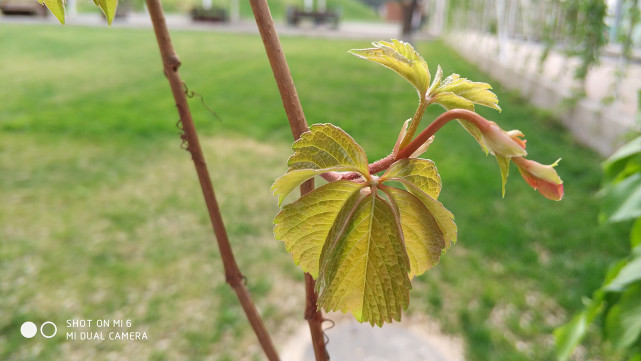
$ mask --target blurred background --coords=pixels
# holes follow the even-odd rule
[[[431,68],[492,85],[503,112],[477,108],[478,112],[507,129],[519,129],[527,136],[529,157],[547,165],[562,157],[557,170],[564,181],[565,197],[560,203],[547,200],[527,186],[514,168],[502,199],[498,166],[461,127],[453,123],[440,130],[425,156],[436,163],[444,186],[439,200],[455,215],[460,239],[435,268],[414,279],[410,306],[398,326],[408,329],[429,328],[428,334],[452,338],[463,356],[443,356],[443,360],[555,360],[554,329],[566,323],[601,284],[611,264],[630,254],[630,221],[605,222],[600,190],[605,183],[601,163],[639,131],[639,103],[641,83],[641,32],[638,1],[554,0],[421,1],[277,0],[268,2],[309,124],[331,122],[349,132],[374,161],[390,153],[403,122],[414,114],[418,102],[413,87],[395,73],[347,54],[349,49],[370,47],[371,42],[396,38],[411,41]],[[143,1],[120,1],[116,19],[110,28],[92,2],[67,1],[65,27],[35,1],[0,0],[0,283],[0,360],[261,360],[265,358],[223,274],[222,265],[189,154],[181,149],[176,109],[165,76]],[[269,189],[274,179],[285,171],[293,139],[248,1],[232,0],[182,1],[162,1],[187,88],[200,94],[189,100],[230,237],[248,287],[280,351],[304,324],[304,276],[271,232],[278,205]],[[576,360],[622,360],[626,353],[605,341],[596,323],[573,355]],[[94,336],[99,332],[146,332],[147,340],[69,340],[68,331]],[[24,338],[19,329],[26,322],[57,324],[57,336]],[[131,327],[96,327],[97,320],[131,320]],[[423,119],[424,127],[443,110],[432,105]],[[91,327],[67,327],[67,320],[95,320]]]

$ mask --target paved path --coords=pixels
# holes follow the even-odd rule
[[[333,313],[326,316],[336,321],[336,325],[330,329],[326,331],[329,341],[326,348],[332,360],[351,361],[463,361],[463,344],[461,340],[441,334],[436,326],[423,316],[421,320],[405,317],[401,323],[386,324],[382,328],[359,323],[349,316],[337,313]],[[285,345],[281,353],[282,361],[314,361],[314,355],[307,324],[301,326],[298,332]]]

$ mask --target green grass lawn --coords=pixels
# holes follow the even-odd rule
[[[0,25],[0,356],[1,360],[106,360],[128,356],[141,360],[217,360],[262,359],[260,350],[231,289],[225,284],[221,263],[190,158],[180,147],[175,109],[151,30]],[[474,140],[459,125],[449,124],[440,131],[425,157],[435,160],[443,181],[440,201],[456,215],[460,239],[436,268],[415,279],[408,314],[426,314],[436,319],[447,333],[464,337],[467,360],[553,360],[553,330],[581,307],[581,298],[599,285],[609,263],[627,250],[625,230],[599,225],[597,192],[600,182],[599,156],[575,143],[556,121],[515,95],[495,86],[503,112],[480,111],[507,129],[520,129],[526,134],[530,157],[546,164],[564,158],[557,170],[565,182],[566,196],[562,202],[550,202],[528,187],[513,168],[505,199],[501,199],[499,170],[493,157],[485,157]],[[304,306],[302,276],[280,243],[272,238],[272,218],[279,211],[269,189],[273,179],[285,171],[291,135],[259,36],[180,31],[172,33],[183,64],[180,72],[189,89],[197,91],[222,119],[218,120],[195,98],[191,103],[223,214],[241,267],[267,325],[279,346],[301,322]],[[412,115],[418,100],[410,85],[390,71],[347,54],[347,50],[370,45],[364,41],[283,38],[283,44],[309,123],[331,122],[351,133],[373,160],[389,153],[403,121]],[[131,319],[133,331],[147,331],[147,342],[66,341],[67,319]],[[475,81],[491,81],[438,41],[417,45],[433,70],[441,63],[446,75],[454,71]],[[54,339],[24,339],[18,331],[22,322],[55,321],[60,331]],[[608,359],[607,352],[593,342],[583,352],[584,359]],[[425,118],[433,118],[441,111],[434,107]]]

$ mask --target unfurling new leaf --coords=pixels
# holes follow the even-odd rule
[[[441,189],[440,179],[432,161],[421,159],[406,159],[395,162],[379,179],[369,173],[367,160],[361,147],[341,129],[330,124],[313,125],[293,146],[294,153],[290,158],[288,172],[276,180],[272,189],[281,202],[295,187],[313,176],[328,172],[355,172],[362,178],[356,181],[340,180],[323,185],[283,208],[275,220],[274,236],[283,242],[297,264],[316,279],[319,293],[319,306],[327,310],[349,311],[360,321],[378,325],[400,319],[402,310],[409,304],[410,279],[438,263],[439,257],[456,239],[456,227],[451,213],[436,199]],[[401,182],[405,189],[393,188],[386,182]]]
[[[491,87],[488,83],[473,82],[465,78],[461,78],[458,74],[452,74],[442,81],[438,76],[438,83],[435,82],[430,88],[430,92],[428,96],[432,102],[438,103],[448,110],[458,108],[470,110],[474,110],[474,104],[482,105],[500,111],[497,97],[494,93],[490,91]],[[437,72],[441,71],[439,66]]]
[[[491,91],[491,87],[488,83],[473,82],[465,78],[460,78],[459,74],[452,74],[442,81],[442,71],[439,65],[437,71],[437,75],[433,83],[430,87],[429,93],[427,97],[429,102],[439,104],[447,110],[456,109],[465,109],[474,111],[474,104],[486,106],[493,109],[501,111],[498,105],[498,97]],[[479,143],[487,154],[487,149],[483,143],[482,139],[482,135],[478,128],[468,121],[464,120],[459,120],[459,122]]]
[[[373,43],[376,48],[349,50],[352,54],[371,61],[377,62],[395,71],[413,84],[418,91],[421,102],[425,102],[426,106],[433,103],[439,104],[448,110],[455,109],[464,109],[473,111],[475,104],[485,106],[500,111],[497,96],[492,92],[490,84],[479,82],[473,82],[456,74],[452,74],[443,80],[443,70],[439,65],[430,85],[431,77],[427,63],[419,53],[409,44],[393,39],[391,43],[382,41]],[[486,153],[489,152],[483,141],[481,131],[473,124],[466,120],[459,120],[460,124],[476,139]],[[414,135],[422,114],[414,118],[410,133],[410,138]],[[504,169],[505,162],[499,161],[505,180],[506,176]],[[407,146],[409,138],[400,143]],[[425,107],[418,107],[424,111]]]
[[[417,90],[421,99],[424,99],[427,90],[430,83],[430,75],[428,65],[421,55],[413,48],[411,44],[396,40],[392,40],[392,43],[383,41],[372,43],[376,48],[360,49],[352,49],[349,53],[368,60],[373,61],[393,70],[402,76],[412,84]]]

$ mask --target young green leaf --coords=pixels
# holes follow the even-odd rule
[[[434,199],[438,198],[441,188],[441,180],[435,165],[432,161],[423,159],[408,158],[399,160],[393,163],[384,174],[381,178],[381,182],[389,180],[396,180],[411,183]]]
[[[624,265],[616,274],[611,280],[604,285],[603,289],[607,291],[616,291],[620,292],[626,287],[628,287],[632,283],[641,281],[641,254],[637,254],[637,255]]]
[[[638,347],[639,338],[641,334],[641,301],[641,282],[637,282],[628,286],[622,293],[618,301],[607,310],[607,315],[605,319],[605,333],[608,339],[612,341],[617,349],[633,348],[636,341]]]
[[[426,95],[433,94],[435,88],[436,88],[441,84],[443,73],[442,69],[440,65],[437,65],[437,70],[431,84],[429,89],[428,90]]]
[[[609,220],[614,222],[627,220],[641,217],[641,173],[636,173],[616,183],[611,183],[606,186],[601,193],[604,199],[603,209]]]
[[[464,109],[472,111],[474,110],[474,103],[470,100],[455,94],[451,92],[444,92],[436,95],[432,98],[432,102],[439,104],[448,110],[453,109]]]
[[[45,5],[59,21],[60,23],[64,25],[65,23],[65,15],[64,0],[38,0],[39,3]]]
[[[408,258],[404,249],[399,224],[390,205],[372,192],[355,204],[349,212],[348,223],[336,227],[341,231],[333,232],[337,238],[327,240],[321,256],[321,266],[317,286],[321,291],[318,302],[325,310],[339,310],[343,312],[350,311],[359,322],[369,321],[373,325],[400,319],[402,310],[408,306],[411,285],[408,274],[410,268]]]
[[[97,7],[98,6],[102,11],[106,17],[109,25],[111,25],[115,16],[118,3],[118,0],[93,0],[93,1]]]
[[[461,108],[463,109],[474,110],[474,104],[479,104],[500,111],[498,104],[498,100],[495,94],[489,90],[491,87],[488,83],[473,82],[465,78],[460,78],[459,74],[452,74],[442,81],[436,86],[432,84],[431,91],[428,95],[431,102],[439,103],[447,109]]]
[[[329,124],[312,125],[293,146],[294,154],[289,158],[289,171],[276,180],[272,188],[281,203],[285,196],[306,179],[330,171],[355,172],[363,178],[357,181],[339,180],[321,186],[288,205],[275,218],[274,238],[284,241],[286,249],[292,254],[294,262],[317,279],[316,285],[320,295],[318,305],[326,310],[339,310],[352,313],[359,321],[378,325],[400,319],[402,309],[407,307],[409,300],[410,278],[420,274],[436,264],[442,254],[456,239],[456,226],[451,215],[437,199],[441,187],[440,178],[432,161],[413,158],[403,159],[393,163],[380,179],[372,176],[363,150],[353,139],[339,128]],[[391,188],[385,182],[401,182],[407,190]],[[387,195],[386,200],[378,194],[379,188]]]
[[[501,174],[502,195],[504,198],[505,194],[505,189],[509,172],[510,162],[511,158],[510,158],[497,155],[495,157],[499,165],[500,170]]]
[[[498,105],[498,100],[495,94],[489,90],[491,87],[488,83],[472,82],[465,78],[460,78],[459,74],[453,74],[441,81],[442,75],[442,71],[439,66],[435,79],[430,88],[427,96],[430,103],[438,103],[447,110],[456,109],[461,109],[474,110],[474,104],[486,106],[496,110],[501,111]],[[478,128],[470,122],[465,120],[459,120],[459,122],[479,143],[486,154],[488,150],[482,141],[482,135]]]
[[[584,337],[587,332],[587,328],[591,320],[588,315],[588,311],[584,309],[584,311],[574,316],[570,322],[561,327],[556,329],[554,333],[556,340],[556,355],[558,360],[565,361],[569,359],[574,349]]]
[[[445,248],[441,251],[444,252],[457,240],[457,227],[453,220],[454,218],[453,214],[446,209],[440,202],[426,194],[411,183],[403,182],[409,192],[422,202],[428,211],[435,219],[443,235],[443,238],[445,242]]]
[[[430,75],[428,65],[421,55],[413,48],[411,44],[396,40],[392,40],[392,43],[383,41],[372,43],[376,48],[360,49],[353,49],[348,52],[361,58],[378,63],[398,73],[411,83],[417,90],[421,99],[425,98],[426,92],[430,83]]]
[[[410,262],[410,270],[409,275],[410,279],[417,275],[421,274],[438,263],[441,255],[446,246],[443,234],[439,226],[434,217],[421,201],[410,193],[402,190],[391,187],[381,187],[391,200],[399,217],[402,230],[405,248]]]
[[[441,203],[436,200],[440,192],[441,186],[440,179],[433,161],[422,159],[403,159],[392,164],[388,170],[381,176],[380,182],[384,183],[388,181],[399,181],[404,185],[408,192],[418,199],[426,208],[429,213],[433,216],[442,234],[445,243],[443,249],[439,252],[444,252],[452,243],[456,242],[457,236],[457,227],[453,220],[453,216]],[[429,240],[430,232],[420,235],[428,242],[433,242]]]
[[[272,190],[279,198],[279,206],[291,191],[306,180],[320,174],[334,171],[339,172],[358,172],[367,178],[369,177],[367,157],[363,149],[346,133],[342,129],[330,124],[316,124],[311,126],[309,131],[304,133],[292,146],[294,153],[288,160],[289,169],[286,174],[278,178],[272,186]]]
[[[605,294],[602,290],[597,290],[594,294],[592,299],[589,299],[584,309],[573,317],[571,321],[555,330],[554,334],[556,341],[556,356],[559,361],[565,361],[569,359],[574,349],[586,335],[588,327],[603,310]]]
[[[331,124],[315,124],[310,127],[309,132],[306,132],[294,143],[292,149],[296,152],[288,159],[288,165],[291,170],[306,169],[326,169],[339,167],[344,169],[344,171],[353,171],[358,172],[364,175],[368,173],[368,163],[366,155],[363,149],[346,133],[341,129]]]
[[[641,136],[640,136],[627,143],[620,148],[612,155],[607,159],[603,166],[606,180],[616,182],[624,179],[632,174],[641,172]]]
[[[364,185],[344,180],[338,180],[324,185],[303,196],[296,202],[286,205],[276,217],[274,231],[275,238],[284,241],[286,249],[292,256],[295,263],[301,267],[304,272],[310,273],[313,277],[317,278],[320,258],[322,249],[331,227],[335,223],[339,213],[344,208],[350,208],[357,199],[358,192]]]

